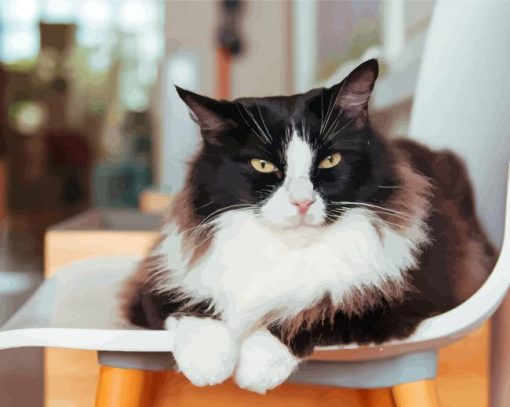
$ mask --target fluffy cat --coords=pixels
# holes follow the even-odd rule
[[[450,152],[434,152],[410,141],[387,141],[375,132],[370,123],[367,106],[378,72],[378,63],[373,59],[357,67],[345,80],[329,89],[315,89],[306,93],[284,97],[244,98],[231,101],[218,101],[176,88],[201,130],[203,142],[190,164],[186,185],[174,201],[160,239],[133,278],[128,311],[132,323],[155,329],[173,329],[176,333],[174,356],[181,371],[198,386],[220,383],[233,374],[238,386],[262,393],[282,383],[315,346],[354,342],[365,344],[409,336],[421,320],[454,307],[476,292],[492,268],[493,252],[477,220],[469,181],[461,161]]]

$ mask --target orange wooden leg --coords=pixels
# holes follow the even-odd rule
[[[376,388],[378,389],[363,390],[364,396],[364,407],[394,407],[395,405],[390,388]]]
[[[144,407],[150,405],[150,394],[149,383],[151,376],[151,372],[131,369],[123,369],[106,366],[101,366],[96,397],[96,407]]]
[[[392,392],[395,403],[397,407],[439,407],[440,405],[438,395],[433,381],[429,380],[407,383],[392,387]]]

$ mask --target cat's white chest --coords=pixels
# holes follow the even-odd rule
[[[217,309],[221,310],[223,318],[233,327],[241,329],[258,321],[266,315],[276,310],[282,315],[291,316],[312,305],[326,294],[330,294],[335,301],[340,301],[352,289],[382,285],[386,279],[400,279],[401,271],[414,263],[409,241],[389,229],[383,232],[386,236],[382,238],[376,231],[371,220],[364,211],[354,210],[339,223],[327,228],[278,231],[266,227],[251,215],[232,213],[224,216],[216,234],[213,243],[204,256],[192,269],[181,275],[179,284],[193,295],[212,299]]]

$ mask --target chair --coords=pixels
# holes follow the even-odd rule
[[[27,347],[50,347],[97,350],[101,367],[96,406],[150,406],[145,389],[150,375],[146,372],[170,369],[174,366],[171,354],[174,339],[172,331],[151,331],[132,326],[118,314],[119,298],[116,294],[121,290],[122,283],[135,268],[139,257],[117,256],[82,260],[64,267],[51,278],[47,279],[27,302],[0,330],[0,349]],[[436,371],[438,349],[465,336],[493,314],[503,299],[510,285],[510,187],[507,192],[506,231],[502,252],[493,272],[481,288],[466,302],[448,312],[423,321],[413,335],[405,340],[391,341],[382,345],[363,346],[351,345],[318,348],[312,356],[289,380],[293,382],[368,389],[391,386],[396,406],[438,405],[433,383]]]
[[[507,78],[510,67],[510,2],[463,2],[460,7],[458,2],[439,0],[435,3],[433,15],[428,32],[415,91],[409,130],[410,137],[435,149],[449,148],[463,158],[473,185],[479,217],[489,237],[499,250],[501,246],[503,234],[505,167],[510,159],[510,145],[508,141],[510,124],[508,109],[510,101],[510,82]],[[493,354],[491,370],[491,407],[504,407],[510,403],[510,358],[506,357],[510,350],[510,330],[508,323],[510,316],[510,296],[508,296],[491,322],[491,350]]]

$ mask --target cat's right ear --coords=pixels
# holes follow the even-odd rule
[[[233,122],[227,116],[228,110],[228,102],[222,101],[218,101],[214,99],[197,94],[179,87],[175,86],[177,93],[187,106],[189,109],[192,120],[199,125],[203,132],[212,132],[225,130],[233,125]]]
[[[368,107],[368,103],[374,87],[375,82],[378,76],[379,66],[376,59],[371,59],[361,64],[356,68],[340,83],[332,87],[329,91],[333,93],[336,106],[342,111],[344,115],[355,117],[366,111]]]

